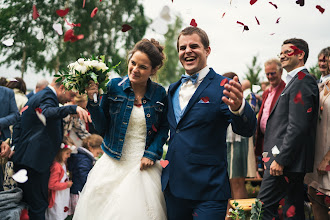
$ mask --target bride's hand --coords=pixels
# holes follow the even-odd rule
[[[154,165],[154,161],[151,160],[145,157],[144,156],[141,160],[140,171],[141,169],[141,171],[146,169]]]
[[[86,89],[87,94],[89,99],[93,100],[93,97],[94,93],[98,94],[98,84],[94,84],[96,83],[93,81],[89,81],[89,85]]]

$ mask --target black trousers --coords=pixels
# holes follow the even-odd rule
[[[21,169],[26,169],[28,178],[27,182],[18,185],[23,191],[23,201],[28,204],[28,212],[30,220],[45,220],[45,212],[48,207],[48,183],[50,175],[50,171],[44,173],[40,173],[30,168],[23,166],[14,166],[15,173],[16,172]]]
[[[265,170],[261,186],[258,197],[263,203],[263,220],[271,220],[275,217],[278,220],[278,210],[279,202],[284,199],[283,213],[284,219],[292,219],[303,220],[305,219],[304,210],[304,187],[303,182],[305,173],[294,173],[288,172],[281,176],[271,176],[268,169]],[[290,211],[287,213],[288,209]]]

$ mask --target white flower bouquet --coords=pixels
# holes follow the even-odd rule
[[[88,87],[90,81],[94,81],[100,87],[98,88],[104,91],[109,80],[110,69],[112,68],[115,69],[120,63],[112,67],[109,61],[107,65],[105,62],[105,56],[93,56],[90,58],[79,58],[76,62],[72,63],[67,66],[68,68],[64,70],[59,72],[60,73],[53,76],[58,77],[57,82],[60,80],[67,90],[71,90],[77,92],[80,94],[86,94],[85,88]]]

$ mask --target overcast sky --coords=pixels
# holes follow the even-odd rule
[[[208,59],[208,65],[212,67],[220,74],[230,71],[236,72],[242,80],[247,70],[246,65],[251,65],[253,55],[258,55],[259,64],[263,65],[267,59],[275,57],[279,53],[282,42],[286,39],[294,37],[301,38],[308,42],[310,50],[310,54],[306,66],[310,67],[316,64],[317,60],[317,55],[321,49],[330,45],[330,0],[307,0],[303,7],[296,4],[296,0],[273,0],[272,2],[277,5],[277,9],[267,1],[263,0],[258,0],[254,5],[250,6],[250,0],[232,0],[231,5],[229,0],[172,0],[142,0],[145,7],[145,13],[149,18],[154,19],[158,18],[164,6],[170,7],[170,13],[173,23],[175,15],[180,15],[184,22],[184,26],[189,26],[191,19],[195,19],[198,26],[203,29],[208,33],[210,39],[211,53]],[[24,77],[28,88],[34,88],[36,81],[43,75],[36,75],[30,72]],[[20,72],[16,70],[0,67],[0,76],[20,76]],[[162,42],[164,41],[163,35],[156,32],[162,32],[155,27],[156,31],[148,30],[146,35],[147,39],[153,37]],[[243,31],[243,26],[236,23],[238,21],[242,22],[249,27],[249,31]],[[325,10],[322,15],[315,5],[321,5]],[[259,20],[260,25],[257,24],[255,17]],[[262,73],[264,81],[266,79]],[[275,22],[280,18],[278,23]]]

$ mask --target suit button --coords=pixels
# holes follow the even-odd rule
[[[151,135],[152,132],[150,131],[149,130],[148,135]]]
[[[178,129],[177,128],[176,133],[179,133],[181,131]]]
[[[147,101],[145,100],[141,101],[144,103],[142,104],[146,104]]]
[[[147,117],[150,118],[150,114],[148,112]]]
[[[123,140],[124,139],[120,139],[118,140],[122,142]]]
[[[124,125],[127,125],[127,122],[123,122]]]

